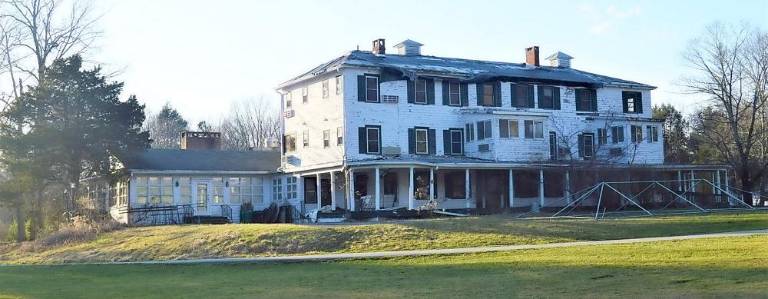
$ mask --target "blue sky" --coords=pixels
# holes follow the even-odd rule
[[[542,58],[558,50],[573,56],[572,66],[579,69],[641,82],[660,87],[652,93],[654,103],[673,103],[685,112],[694,109],[698,97],[683,94],[675,83],[686,71],[681,54],[690,40],[700,34],[706,25],[715,22],[749,22],[768,31],[768,0],[746,1],[516,1],[280,1],[102,0],[95,3],[102,16],[98,24],[104,35],[90,58],[104,65],[107,70],[118,72],[115,79],[126,82],[125,94],[136,94],[153,112],[168,101],[193,123],[202,120],[216,120],[229,109],[232,102],[261,98],[278,101],[274,87],[283,81],[357,47],[369,51],[373,38],[386,38],[389,48],[407,38],[424,43],[423,53],[429,55],[517,62],[524,61],[524,47],[540,45]]]

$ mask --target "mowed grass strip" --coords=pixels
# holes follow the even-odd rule
[[[204,225],[164,226],[130,228],[99,235],[95,240],[65,245],[39,248],[31,246],[7,245],[0,250],[0,263],[60,263],[158,260],[260,256],[321,253],[452,248],[497,245],[537,244],[558,242],[664,236],[760,229],[768,229],[768,212],[754,212],[615,219],[596,221],[585,219],[555,219],[523,220],[504,215],[461,218],[447,218],[364,225],[302,225],[280,224]]]
[[[768,294],[768,236],[701,239],[634,244],[590,246],[465,255],[297,264],[181,265],[81,265],[47,266],[0,266],[0,297],[41,298],[329,298],[480,298],[541,297],[584,298],[625,296],[650,298],[663,297],[688,297],[761,298]]]

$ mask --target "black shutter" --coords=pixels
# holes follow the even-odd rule
[[[282,138],[282,152],[284,155],[287,151],[286,150],[286,139],[287,139],[285,135],[283,135]]]
[[[543,94],[543,89],[545,88],[541,85],[538,85],[537,88],[537,92],[538,97],[536,101],[537,108],[541,109],[542,108],[542,103],[541,99]]]
[[[476,86],[477,100],[477,106],[484,106],[482,105],[483,101],[483,84],[481,83],[476,83],[475,86]]]
[[[367,147],[366,128],[364,127],[359,127],[358,129],[359,141],[358,139],[359,147],[359,153],[363,154],[367,153]]]
[[[415,84],[413,80],[407,80],[407,102],[410,103],[414,103],[415,97]]]
[[[584,141],[583,134],[579,134],[578,137],[578,145],[579,157],[584,157]]]
[[[528,97],[527,99],[528,107],[531,108],[535,108],[534,91],[534,87],[532,84],[530,84],[528,85],[527,86],[528,91],[527,96]]]
[[[409,154],[414,154],[415,152],[415,131],[413,128],[409,128],[408,131],[408,150]]]
[[[556,110],[561,110],[560,90],[560,88],[558,87],[554,87],[553,98],[554,103],[553,104],[554,106],[552,107]]]
[[[358,75],[357,78],[358,97],[358,101],[366,101],[366,79],[364,75]]]
[[[501,82],[496,82],[494,85],[494,106],[497,107],[501,107]]]
[[[510,85],[510,90],[511,90],[510,94],[511,104],[512,107],[518,107],[516,100],[516,92],[517,84],[514,84],[514,83]]]
[[[449,105],[449,83],[445,80],[443,80],[442,83],[442,104],[445,105]]]
[[[436,153],[436,130],[434,129],[429,129],[428,132],[428,142],[429,148],[428,150],[430,155],[435,155]]]
[[[469,106],[468,103],[468,84],[464,83],[461,83],[460,85],[461,99],[461,106]]]
[[[427,99],[427,103],[433,105],[435,104],[435,87],[434,80],[432,79],[427,79],[426,81],[427,95],[426,93]]]
[[[444,155],[450,155],[452,154],[451,149],[451,131],[449,130],[443,130],[443,139],[444,151]]]
[[[636,98],[635,105],[637,113],[643,113],[643,107],[642,94],[639,92],[636,93]]]
[[[598,111],[597,103],[596,90],[589,90],[589,97],[591,105],[591,111]]]
[[[622,97],[623,111],[624,113],[628,113],[628,106],[627,99],[628,97],[627,92],[622,92]]]

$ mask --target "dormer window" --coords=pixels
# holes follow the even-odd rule
[[[419,104],[426,104],[428,103],[427,98],[427,84],[426,80],[421,79],[417,79],[414,84],[415,92],[415,94],[414,103]]]

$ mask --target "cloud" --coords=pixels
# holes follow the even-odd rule
[[[613,4],[611,4],[605,7],[597,7],[593,4],[583,4],[578,7],[578,11],[589,21],[589,31],[593,34],[602,34],[607,33],[624,23],[630,19],[639,16],[642,12],[641,8],[637,5],[629,7],[619,7]]]

